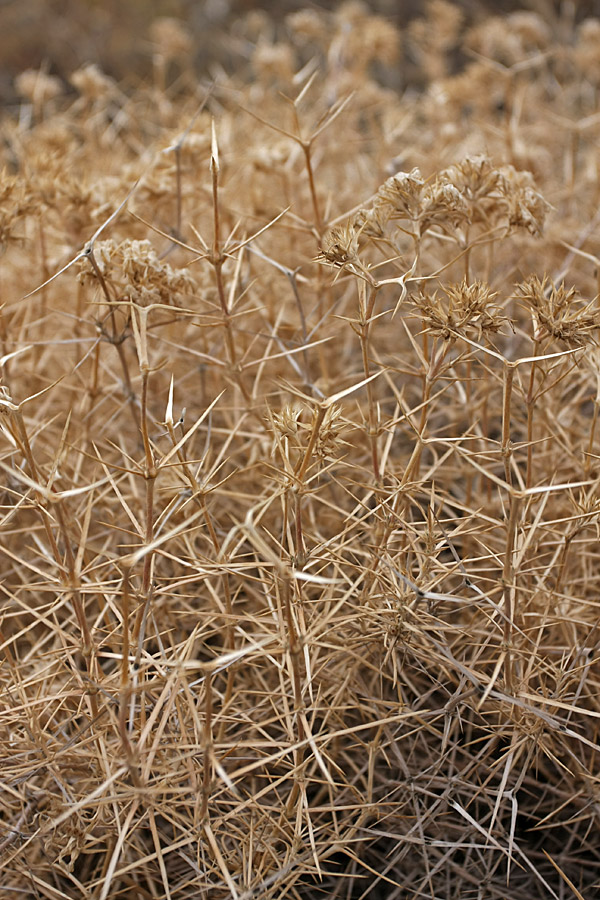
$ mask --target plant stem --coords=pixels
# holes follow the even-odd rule
[[[514,559],[515,542],[521,507],[521,499],[511,490],[509,505],[509,516],[505,548],[502,579],[504,604],[504,623],[503,648],[506,654],[505,661],[505,678],[507,689],[512,692],[513,686],[512,634],[514,626],[514,619],[516,611],[512,600],[516,595],[515,575],[513,557]]]
[[[507,362],[504,367],[503,407],[502,412],[502,437],[501,454],[504,464],[505,479],[508,485],[512,485],[512,481],[510,465],[512,450],[510,436],[512,391],[514,377],[515,367]]]

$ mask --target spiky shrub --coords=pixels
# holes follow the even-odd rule
[[[2,653],[2,889],[36,897],[553,897],[592,896],[598,882],[597,687],[599,317],[597,235],[598,22],[573,23],[522,13],[465,29],[457,6],[435,0],[403,36],[355,2],[333,13],[295,12],[278,44],[256,14],[237,27],[251,67],[247,74],[196,85],[184,64],[178,92],[165,90],[187,36],[172,23],[154,27],[156,81],[127,96],[111,78],[90,65],[72,74],[78,99],[60,101],[56,82],[22,76],[19,89],[28,102],[18,122],[5,122],[0,233],[2,240]],[[403,45],[421,65],[422,90],[400,94],[381,86]],[[463,70],[449,74],[459,48],[477,53]]]

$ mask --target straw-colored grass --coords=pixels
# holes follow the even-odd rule
[[[69,898],[444,898],[587,898],[600,890],[598,759],[600,306],[598,300],[600,23],[526,12],[465,27],[459,5],[434,0],[404,34],[354,2],[333,13],[296,12],[274,38],[257,15],[237,25],[232,41],[249,65],[205,83],[193,78],[188,34],[173,22],[155,25],[155,81],[127,91],[93,66],[73,73],[71,95],[48,73],[23,73],[17,85],[24,99],[19,116],[3,124],[1,311],[1,833],[2,897]],[[392,91],[402,47],[419,70],[418,87]]]

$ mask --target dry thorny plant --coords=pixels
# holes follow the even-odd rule
[[[247,55],[248,73],[202,85],[174,65],[187,33],[174,23],[155,28],[156,82],[128,93],[93,65],[73,73],[74,101],[44,72],[21,76],[22,115],[3,126],[1,363],[2,493],[2,879],[5,896],[108,898],[251,897],[591,898],[598,885],[598,581],[600,372],[597,235],[600,24],[523,12],[465,29],[458,6],[435,0],[403,36],[354,1],[331,13],[297,12],[276,37],[257,14],[238,25],[231,41]],[[403,45],[421,65],[423,89],[394,93],[380,81]],[[461,47],[467,63],[453,74],[453,60]]]

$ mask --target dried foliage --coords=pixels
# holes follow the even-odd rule
[[[356,1],[330,12],[296,11],[276,31],[259,12],[235,24],[248,69],[199,83],[192,72],[193,43],[181,21],[148,22],[154,79],[131,90],[92,64],[73,71],[69,86],[47,72],[24,72],[16,86],[24,101],[17,117],[3,122],[0,229],[2,291],[0,316],[1,616],[1,854],[3,896],[91,898],[481,898],[593,898],[600,888],[598,753],[600,457],[599,167],[600,22],[522,12],[470,25],[456,4],[434,0],[404,34]],[[420,69],[423,88],[397,93],[384,85],[405,51]]]

